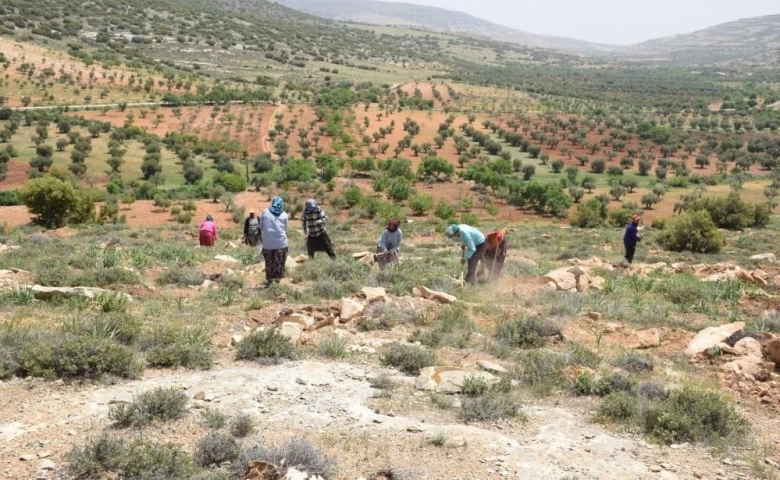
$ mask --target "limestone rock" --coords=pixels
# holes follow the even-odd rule
[[[484,370],[488,372],[495,373],[507,373],[506,369],[500,365],[486,360],[477,360],[477,365]]]
[[[456,297],[443,292],[435,291],[423,286],[413,288],[413,293],[419,297],[427,299],[436,301],[443,304],[451,304],[458,300]]]
[[[694,337],[689,345],[684,352],[686,356],[690,357],[705,352],[713,346],[722,342],[735,333],[744,329],[745,322],[736,322],[724,325],[717,327],[709,327],[702,330]]]
[[[766,356],[769,360],[773,362],[777,365],[780,365],[780,337],[769,341],[764,348],[764,352]]]
[[[606,281],[603,277],[598,276],[594,276],[590,278],[590,288],[592,288],[599,291],[603,290],[605,285]]]
[[[48,459],[45,459],[40,462],[39,467],[40,470],[55,470],[56,468],[56,464],[52,461]]]
[[[773,253],[763,253],[765,254],[761,254],[755,255],[750,257],[750,260],[758,261],[762,261],[768,263],[776,263],[777,261],[776,255]]]
[[[543,277],[543,281],[547,284],[551,283],[555,285],[557,290],[570,291],[575,289],[577,285],[577,278],[573,273],[569,272],[569,268],[559,268],[548,273]]]
[[[464,381],[468,378],[478,378],[490,383],[494,383],[498,382],[498,378],[490,373],[482,371],[474,372],[466,371],[456,367],[436,366],[438,367],[428,367],[421,370],[419,375],[415,382],[415,388],[419,390],[434,391],[438,393],[454,394],[462,392]]]
[[[68,298],[81,297],[89,299],[93,299],[102,294],[112,294],[123,295],[129,300],[130,296],[126,294],[104,289],[91,287],[47,287],[39,285],[32,285],[30,289],[36,299],[41,300],[51,300],[57,298]]]
[[[277,312],[274,324],[278,326],[282,325],[284,323],[296,323],[300,325],[303,330],[308,330],[315,326],[316,320],[306,312],[298,311],[290,309],[287,309]]]
[[[241,262],[237,259],[231,256],[227,255],[218,255],[214,257],[215,260],[220,261],[226,263],[239,263]]]
[[[243,336],[241,335],[236,334],[231,337],[231,345],[235,346],[236,345],[240,343],[243,339]]]
[[[361,291],[369,305],[376,302],[388,302],[390,298],[386,291],[386,289],[381,287],[363,287]]]
[[[304,328],[299,323],[289,322],[282,322],[278,327],[279,333],[285,336],[290,339],[293,344],[296,345],[300,342],[301,338]]]
[[[727,372],[732,372],[736,374],[747,378],[753,380],[760,376],[760,372],[764,371],[768,365],[772,368],[772,364],[768,362],[764,362],[761,358],[751,355],[740,357],[730,362],[721,365],[721,370]]]
[[[242,480],[281,480],[282,477],[277,466],[267,462],[261,461],[253,461],[249,463],[247,471]]]
[[[660,346],[661,338],[660,331],[656,328],[647,329],[633,332],[629,337],[626,343],[627,348],[637,349],[652,348]]]
[[[598,312],[589,312],[588,315],[589,318],[593,320],[598,321],[602,319],[602,314]]]
[[[362,317],[366,306],[362,302],[349,298],[342,298],[340,309],[340,322],[345,323]]]
[[[761,343],[754,338],[748,337],[744,337],[735,343],[733,349],[735,354],[743,356],[752,355],[761,358],[762,356],[762,350]]]

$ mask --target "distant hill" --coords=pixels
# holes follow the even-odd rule
[[[648,41],[625,48],[617,52],[619,58],[645,62],[693,65],[709,65],[727,63],[736,63],[754,66],[769,66],[780,67],[780,14],[743,19],[718,25],[691,33],[672,36]]]
[[[276,0],[281,4],[300,11],[330,19],[384,25],[406,25],[415,26],[523,45],[531,47],[556,49],[567,53],[586,54],[594,54],[611,51],[619,47],[559,37],[541,35],[520,31],[484,20],[462,12],[407,3],[370,0]]]

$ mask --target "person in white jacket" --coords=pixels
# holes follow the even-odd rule
[[[383,232],[379,240],[375,257],[380,269],[384,269],[388,264],[398,262],[399,258],[399,253],[403,235],[399,227],[399,222],[396,218],[389,221],[387,228]]]
[[[274,282],[280,282],[284,275],[285,266],[288,253],[288,241],[287,234],[288,216],[284,209],[283,200],[277,196],[272,201],[271,206],[265,209],[260,218],[260,228],[262,236],[262,254],[265,264],[266,286],[270,286]]]

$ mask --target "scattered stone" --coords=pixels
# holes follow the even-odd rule
[[[33,285],[28,287],[36,299],[41,300],[66,299],[78,297],[93,299],[101,295],[106,294],[125,296],[130,301],[130,296],[125,293],[98,288],[90,287],[47,287],[39,285]]]
[[[719,327],[709,327],[702,330],[694,337],[689,345],[684,352],[686,356],[691,357],[703,353],[712,347],[723,342],[729,337],[735,333],[744,329],[745,322],[734,322],[734,323],[723,325]]]
[[[596,321],[600,321],[602,318],[602,314],[598,312],[589,312],[588,315],[589,318]]]
[[[278,387],[274,385],[269,385],[265,388],[268,390],[274,392],[278,391]]]
[[[21,455],[20,455],[19,459],[23,461],[32,461],[36,459],[37,458],[36,455],[30,454],[23,454]]]
[[[293,467],[287,469],[286,474],[284,478],[286,480],[308,480],[309,478],[308,473],[299,471]]]
[[[386,291],[386,289],[381,287],[362,287],[361,292],[369,305],[376,302],[388,302],[390,298]]]
[[[362,317],[366,306],[362,303],[350,298],[342,298],[340,310],[340,323],[347,323],[351,321]]]
[[[51,456],[51,452],[49,451],[43,451],[38,453],[38,458],[43,459],[47,458]]]
[[[761,343],[754,338],[750,337],[744,337],[735,343],[733,349],[734,354],[743,356],[746,355],[752,355],[760,358],[762,355],[762,350]]]
[[[468,378],[478,378],[492,384],[498,382],[498,378],[490,373],[482,371],[473,372],[462,370],[456,367],[436,366],[438,367],[431,367],[423,368],[415,382],[415,388],[419,390],[434,391],[438,393],[453,394],[462,392],[464,381]]]
[[[417,296],[423,298],[436,301],[443,304],[451,304],[458,300],[456,297],[443,292],[435,291],[423,286],[413,288],[413,293]]]
[[[231,338],[231,345],[235,346],[236,345],[240,343],[243,339],[243,336],[241,335],[233,335]]]
[[[40,462],[39,469],[42,470],[54,470],[56,469],[56,465],[53,461],[46,459],[44,459],[44,460]]]
[[[205,398],[205,392],[203,391],[199,391],[192,397],[196,400],[204,400]]]
[[[763,253],[765,254],[761,254],[755,255],[750,257],[750,260],[759,261],[764,261],[768,263],[776,263],[777,261],[776,255],[773,253]]]
[[[249,463],[247,470],[242,480],[281,480],[281,475],[277,466],[267,462],[261,461],[254,461]]]
[[[625,346],[628,348],[637,349],[654,348],[660,346],[661,340],[661,332],[656,328],[635,331],[629,336]]]
[[[279,333],[285,336],[290,339],[293,344],[296,345],[300,343],[302,332],[303,334],[303,327],[299,323],[287,322],[283,322],[278,328]]]
[[[662,470],[661,466],[657,465],[654,465],[649,468],[651,472],[658,473],[662,471]]]
[[[214,257],[215,260],[227,263],[240,263],[240,260],[228,255],[218,255]]]
[[[495,373],[507,373],[506,369],[500,365],[486,360],[477,360],[477,365],[484,370],[488,372]]]
[[[280,326],[286,323],[295,323],[301,326],[302,330],[310,330],[317,323],[315,319],[306,312],[290,309],[285,309],[278,312],[275,317],[274,324]]]
[[[765,370],[772,370],[775,366],[770,362],[764,362],[761,357],[751,355],[747,355],[721,365],[721,370],[727,372],[732,372],[738,375],[743,376],[751,380],[755,380],[758,378],[765,378],[767,375],[760,373]]]
[[[406,428],[407,432],[415,433],[419,433],[423,431],[423,430],[418,427],[414,426],[410,426]]]
[[[308,383],[308,381],[300,377],[296,377],[295,381],[296,381],[297,384],[303,385],[307,385]]]
[[[766,458],[765,461],[766,464],[771,466],[777,469],[780,469],[780,462],[777,461],[771,458]]]

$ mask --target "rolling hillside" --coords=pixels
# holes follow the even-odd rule
[[[559,37],[541,35],[520,31],[484,20],[462,12],[407,3],[366,0],[278,0],[281,4],[304,12],[336,20],[388,25],[410,25],[494,40],[519,44],[531,47],[556,49],[567,53],[592,54],[611,51],[618,47]]]
[[[631,60],[650,61],[661,63],[707,65],[733,62],[755,66],[780,66],[780,15],[773,15],[743,19],[718,25],[691,33],[656,39],[625,48],[617,53],[620,58]]]

